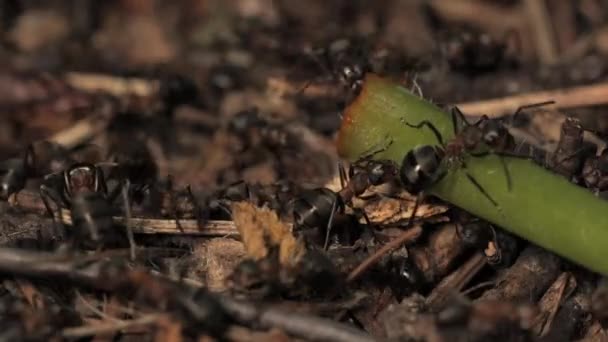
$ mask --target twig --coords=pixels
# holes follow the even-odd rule
[[[486,257],[481,253],[476,253],[465,263],[461,265],[458,269],[448,276],[443,279],[433,290],[427,298],[427,305],[431,311],[436,311],[442,308],[446,303],[447,298],[454,292],[460,292],[463,288],[486,264]]]
[[[69,149],[73,148],[82,143],[91,139],[105,128],[106,121],[101,118],[93,116],[95,117],[88,117],[77,122],[72,126],[51,136],[48,140],[63,146]]]
[[[556,107],[562,109],[601,105],[608,104],[608,83],[599,83],[592,85],[541,91],[515,95],[507,97],[456,104],[463,112],[469,115],[480,115],[484,114],[493,117],[498,117],[507,114],[514,113],[517,108],[526,105],[551,100],[556,101]]]
[[[370,342],[376,340],[364,332],[353,328],[347,325],[329,320],[309,315],[290,312],[273,308],[235,300],[225,296],[219,296],[220,300],[224,308],[238,321],[243,324],[256,326],[259,325],[265,328],[279,328],[292,335],[314,340],[323,341],[348,342],[346,341],[361,342]]]
[[[65,77],[65,81],[71,86],[77,89],[88,92],[102,92],[110,94],[117,97],[121,97],[127,95],[132,95],[144,97],[152,95],[157,91],[158,85],[158,81],[154,81],[138,78],[133,78],[119,77],[101,74],[70,72]]]
[[[126,321],[124,320],[118,319],[107,314],[100,310],[92,304],[82,296],[79,290],[75,290],[75,294],[82,304],[93,313],[99,317],[104,319],[110,321],[117,323],[123,323]]]
[[[368,269],[377,263],[384,255],[406,243],[415,239],[421,234],[422,230],[421,226],[416,226],[412,228],[405,231],[399,236],[383,246],[372,255],[361,263],[355,269],[351,271],[347,278],[347,282],[351,282],[355,280],[360,276]]]
[[[533,28],[534,40],[536,48],[537,56],[540,60],[542,64],[549,65],[555,63],[557,60],[557,51],[555,37],[552,28],[551,20],[547,11],[545,0],[524,0],[523,3],[528,19],[528,24]]]
[[[161,314],[151,314],[135,319],[126,321],[110,322],[84,326],[63,329],[61,335],[65,338],[80,338],[102,334],[115,332],[136,326],[154,324],[164,315]]]
[[[183,234],[216,237],[234,237],[238,236],[238,232],[233,221],[213,220],[202,222],[192,219],[180,219],[181,231],[178,227],[174,219],[162,219],[135,217],[130,217],[130,225],[134,233],[141,234]],[[12,196],[9,200],[9,206],[27,211],[43,214],[47,212],[38,194],[29,190],[24,190]],[[56,220],[67,225],[72,225],[70,210],[65,209],[61,209],[57,215]],[[125,225],[125,218],[121,216],[112,217],[117,225]]]

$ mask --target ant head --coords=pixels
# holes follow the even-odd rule
[[[435,147],[430,145],[423,145],[415,148],[407,153],[404,158],[400,168],[400,179],[406,190],[412,194],[417,194],[423,190],[428,186],[433,184],[439,178],[440,174],[441,162],[443,158],[443,153]]]
[[[97,192],[103,189],[103,174],[101,170],[92,164],[84,163],[77,163],[65,171],[64,172],[64,189],[67,195],[71,197],[77,194],[95,192]]]
[[[477,219],[472,220],[472,221],[457,225],[456,230],[457,234],[464,244],[475,247],[482,247],[486,245],[488,241],[492,240],[492,228],[487,222]]]
[[[365,73],[365,69],[362,65],[358,64],[351,64],[349,65],[345,65],[341,67],[338,71],[339,77],[341,82],[346,85],[350,88],[354,90],[358,89],[362,84]]]
[[[486,120],[481,127],[483,135],[483,140],[485,144],[491,147],[495,147],[499,145],[502,137],[509,135],[508,131],[502,124],[495,120]]]
[[[388,178],[392,178],[395,175],[396,171],[395,165],[390,162],[373,162],[368,172],[368,176],[369,180],[372,185],[379,185],[386,182]]]
[[[468,150],[472,150],[476,148],[481,140],[484,139],[484,132],[476,126],[469,125],[464,127],[463,128],[461,134],[465,148]]]

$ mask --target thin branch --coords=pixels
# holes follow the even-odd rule
[[[107,121],[95,116],[91,117],[88,117],[76,122],[74,125],[51,136],[48,140],[63,146],[69,149],[73,148],[82,143],[90,140],[104,129]]]
[[[69,338],[73,339],[86,337],[100,334],[116,332],[136,326],[155,324],[164,315],[158,314],[150,314],[136,319],[125,321],[117,321],[77,327],[67,328],[63,329],[61,335],[65,338]]]
[[[592,85],[533,92],[486,100],[456,104],[465,113],[469,115],[480,115],[484,114],[490,117],[497,117],[514,113],[517,108],[522,106],[549,100],[553,100],[556,102],[555,106],[560,109],[602,105],[608,104],[608,83],[599,83]]]
[[[486,257],[480,253],[476,253],[451,274],[444,278],[432,291],[427,298],[427,305],[431,311],[436,311],[442,308],[451,294],[460,292],[470,281],[486,264]]]
[[[347,282],[351,282],[355,280],[360,276],[367,270],[373,266],[378,262],[388,253],[404,244],[413,240],[417,238],[422,232],[421,226],[416,226],[412,228],[405,231],[399,236],[383,246],[372,255],[361,263],[355,269],[351,271],[347,278]]]
[[[211,220],[204,222],[200,222],[194,219],[180,219],[180,227],[179,229],[174,219],[166,219],[131,217],[129,223],[134,233],[139,234],[166,234],[195,235],[213,237],[235,237],[239,234],[233,221],[217,220]],[[29,190],[24,190],[13,195],[9,200],[9,205],[14,208],[42,214],[46,213],[44,205],[38,194]],[[57,221],[68,225],[72,225],[71,215],[70,211],[62,208],[56,217]],[[125,226],[126,222],[125,217],[119,216],[112,217],[117,224]]]
[[[111,75],[87,73],[70,72],[65,75],[65,81],[71,86],[77,89],[88,92],[104,92],[118,97],[130,95],[145,97],[153,95],[157,90],[159,86],[158,81],[138,78],[131,78],[111,76]]]

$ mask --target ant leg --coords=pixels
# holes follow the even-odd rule
[[[56,213],[58,213],[59,218],[63,223],[61,207],[59,197],[56,192],[52,189],[42,184],[39,189],[39,193],[42,200],[45,206],[47,213],[51,216],[53,223],[53,231],[54,229],[53,236],[60,231],[56,217]],[[53,211],[51,206],[50,201],[53,201],[57,207],[57,212]]]
[[[335,213],[336,213],[338,204],[338,199],[335,199],[332,204],[332,207],[330,213],[330,217],[329,217],[326,229],[326,235],[323,250],[327,250],[329,246],[329,242],[331,230]]]
[[[173,184],[173,179],[171,175],[168,175],[167,180],[167,185],[168,191],[170,198],[170,204],[172,213],[173,213],[177,229],[181,232],[183,233],[184,231],[179,220],[178,210],[177,205],[175,198],[175,190]]]
[[[451,110],[451,115],[454,134],[457,135],[459,131],[458,124],[458,120],[460,119],[465,125],[469,126],[470,124],[466,119],[464,115],[460,109],[458,107],[454,106]]]
[[[484,157],[493,154],[497,155],[500,161],[506,178],[507,188],[509,192],[511,191],[512,187],[512,180],[508,167],[504,158],[505,157],[503,154],[493,151],[490,152],[488,151],[484,152],[476,153],[470,153],[471,156],[476,157]]]
[[[488,116],[484,114],[478,120],[471,124],[469,125],[474,126],[478,126],[483,122],[488,121],[490,120]]]
[[[512,179],[506,162],[503,156],[502,155],[498,155],[498,157],[501,163],[503,170],[505,174],[507,184],[507,188],[510,193],[512,189]]]
[[[409,220],[406,226],[406,229],[410,228],[413,224],[416,218],[416,214],[422,201],[424,198],[424,193],[421,192],[421,193],[416,196],[416,200],[415,201],[413,210]]]
[[[497,202],[493,199],[481,185],[468,171],[465,171],[466,176],[471,183],[491,202],[494,206],[499,207]]]
[[[441,134],[437,129],[430,121],[426,120],[424,120],[419,123],[415,125],[409,123],[402,118],[401,120],[403,124],[404,124],[410,127],[418,129],[422,128],[424,126],[428,127],[433,133],[436,137],[441,146],[445,146],[443,139]]]
[[[365,212],[363,208],[353,208],[353,213],[358,221],[362,217],[366,224],[358,239],[354,242],[353,247],[357,250],[360,248],[367,250],[372,244],[374,240],[377,241],[376,233],[373,228],[373,224]]]
[[[365,152],[362,155],[355,163],[359,163],[370,160],[376,155],[385,151],[393,144],[394,140],[388,135],[387,136],[386,134],[385,139],[387,141],[385,145],[375,150],[373,149],[378,146],[373,146]]]
[[[347,179],[346,172],[344,168],[343,163],[340,161],[338,161],[338,168],[340,181],[341,185],[341,187],[343,190],[346,186]],[[352,169],[349,165],[349,174],[351,173],[351,169]]]
[[[131,207],[129,198],[130,180],[125,180],[121,190],[123,202],[125,215],[125,222],[126,230],[130,248],[130,256],[132,261],[134,261],[136,257],[136,243],[134,238],[134,234],[131,225]]]
[[[188,196],[193,205],[195,212],[195,218],[197,222],[197,225],[199,228],[203,226],[203,222],[202,209],[200,205],[200,203],[196,198],[196,197],[193,193],[192,189],[190,185],[187,185],[186,189],[187,193]]]

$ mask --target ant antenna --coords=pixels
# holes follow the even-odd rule
[[[436,137],[441,146],[445,146],[442,135],[441,134],[437,129],[430,121],[426,120],[424,120],[419,123],[415,125],[411,124],[408,122],[403,118],[401,118],[401,122],[406,125],[413,128],[419,129],[425,126],[431,130]]]
[[[525,105],[519,106],[513,114],[512,119],[513,117],[513,120],[525,110],[527,109],[541,107],[557,103],[553,100],[549,100],[551,101],[547,101],[536,103]]]
[[[375,146],[373,146],[363,153],[359,159],[357,161],[359,162],[368,161],[378,154],[379,154],[389,149],[392,145],[394,141],[388,134],[384,137],[385,142],[384,146],[375,149],[379,144]]]

